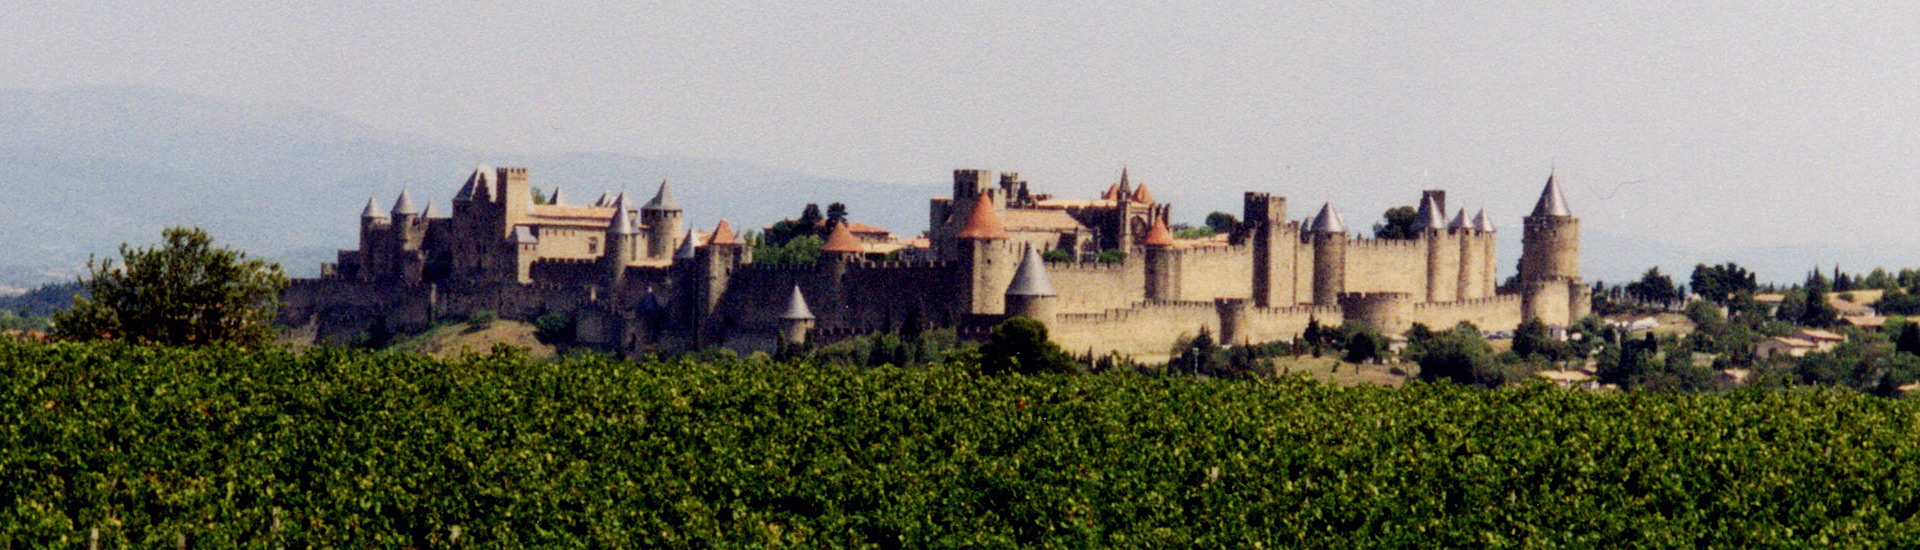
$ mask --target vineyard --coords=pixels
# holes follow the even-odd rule
[[[1715,394],[1578,393],[1537,386],[1489,391],[1416,384],[1401,389],[1347,388],[1300,380],[1228,381],[1134,375],[991,377],[957,366],[857,369],[761,363],[621,362],[595,358],[542,361],[507,352],[451,359],[331,350],[304,352],[22,343],[0,339],[0,548],[74,548],[96,532],[102,548],[355,547],[1166,547],[1723,547],[1882,546],[1920,539],[1919,404],[1843,391],[1749,391]]]

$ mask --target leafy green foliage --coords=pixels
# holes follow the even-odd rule
[[[1644,304],[1656,304],[1665,306],[1677,303],[1684,298],[1681,290],[1675,285],[1670,277],[1660,272],[1658,267],[1653,267],[1644,273],[1640,280],[1625,285],[1624,290],[1628,296]]]
[[[782,245],[775,246],[767,243],[771,242],[771,237],[754,248],[754,262],[777,265],[810,265],[818,261],[825,240],[818,235],[806,234],[789,239]]]
[[[1345,334],[1342,360],[1353,363],[1362,363],[1375,362],[1385,356],[1389,346],[1389,340],[1372,327],[1361,323],[1354,323],[1350,322],[1343,325],[1343,330]]]
[[[1432,336],[1409,341],[1406,356],[1420,366],[1420,379],[1426,381],[1449,381],[1456,384],[1496,387],[1508,381],[1504,371],[1494,360],[1491,347],[1475,327],[1464,322],[1444,332],[1421,331]]]
[[[1203,226],[1193,226],[1184,224],[1177,224],[1172,227],[1172,236],[1177,239],[1200,239],[1212,237],[1216,234],[1215,230],[1209,227]]]
[[[1706,299],[1725,305],[1733,295],[1743,293],[1752,294],[1758,290],[1755,274],[1731,262],[1713,267],[1698,263],[1689,278],[1689,282],[1692,292]]]
[[[1074,260],[1072,254],[1063,248],[1054,248],[1046,251],[1041,255],[1043,260],[1047,262],[1069,262]]]
[[[1217,233],[1230,233],[1239,225],[1240,221],[1233,215],[1226,212],[1216,211],[1208,214],[1204,220],[1204,225]]]
[[[1920,403],[1837,391],[1747,391],[1719,394],[1584,393],[1534,386],[1496,392],[1420,383],[1399,389],[1333,387],[1298,378],[1250,382],[1129,375],[991,377],[957,367],[852,369],[755,361],[622,363],[591,357],[541,363],[509,350],[451,360],[323,349],[305,352],[0,342],[0,537],[16,548],[75,547],[89,528],[100,528],[105,548],[171,548],[178,533],[193,547],[445,548],[454,525],[472,547],[1274,547],[1897,547],[1920,536],[1911,512],[1919,506]]]
[[[60,336],[79,339],[118,339],[136,342],[175,345],[205,345],[219,343],[254,345],[269,341],[278,330],[272,325],[279,294],[289,283],[277,264],[247,258],[245,253],[213,246],[211,237],[201,228],[173,228],[163,230],[164,246],[135,249],[125,244],[120,247],[121,261],[88,262],[89,276],[83,283],[85,296],[76,298],[73,309],[56,315],[53,327]]]
[[[1383,220],[1372,227],[1375,239],[1414,239],[1418,237],[1418,232],[1414,227],[1418,211],[1412,206],[1397,206],[1389,209],[1383,213]]]
[[[994,374],[1018,373],[1023,374],[1056,373],[1069,373],[1077,370],[1077,364],[1054,343],[1049,340],[1046,325],[1034,319],[1025,317],[1013,317],[996,326],[980,349],[980,366],[983,373]]]

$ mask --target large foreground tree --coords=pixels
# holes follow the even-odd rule
[[[137,249],[123,243],[120,249],[121,260],[89,261],[89,276],[81,282],[86,293],[75,300],[73,309],[55,317],[54,328],[58,335],[81,339],[118,339],[141,343],[176,345],[204,345],[223,342],[244,345],[262,344],[275,336],[273,321],[279,294],[289,283],[279,265],[248,257],[242,252],[213,246],[212,238],[201,228],[175,228],[163,230],[164,245]]]

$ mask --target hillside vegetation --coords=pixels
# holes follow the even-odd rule
[[[484,547],[936,546],[1209,547],[1719,547],[1882,546],[1919,536],[1918,404],[1842,391],[1751,391],[1713,394],[1583,393],[1535,386],[1489,391],[1442,385],[1338,387],[1299,378],[1235,381],[1122,374],[1085,376],[981,376],[962,366],[855,369],[756,362],[621,362],[589,357],[542,362],[511,351],[449,359],[320,348],[304,352],[150,348],[110,344],[32,344],[0,339],[0,536],[12,547],[71,547],[97,527],[106,547],[169,547],[182,535],[195,547],[447,547]]]

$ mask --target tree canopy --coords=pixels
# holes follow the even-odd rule
[[[1028,317],[1013,317],[995,327],[990,334],[988,340],[980,349],[982,371],[991,374],[1018,373],[1022,374],[1053,373],[1071,373],[1077,368],[1075,362],[1049,339],[1045,325],[1039,321]]]
[[[89,261],[87,278],[81,281],[85,294],[75,299],[73,309],[55,316],[55,334],[75,339],[118,339],[142,343],[172,345],[205,345],[219,343],[254,345],[267,342],[277,333],[272,323],[279,295],[289,284],[279,265],[248,257],[243,252],[213,246],[213,238],[200,228],[172,228],[163,231],[163,246],[135,248],[123,243],[120,249],[121,260]]]
[[[1383,213],[1383,222],[1373,225],[1374,239],[1415,239],[1419,233],[1413,228],[1419,212],[1412,206],[1399,206],[1391,208]]]

